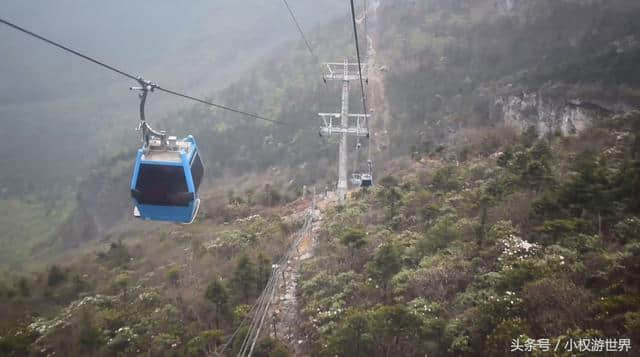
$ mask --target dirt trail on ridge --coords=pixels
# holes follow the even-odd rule
[[[390,134],[392,117],[389,110],[389,106],[385,96],[384,77],[387,68],[383,61],[377,54],[376,48],[377,18],[380,1],[376,1],[372,5],[369,11],[368,21],[369,33],[367,34],[368,54],[368,85],[367,96],[372,116],[369,123],[371,134],[369,149],[369,158],[373,160],[374,172],[374,178],[381,176],[385,168],[383,163],[388,162],[391,158],[390,150],[391,146],[391,136]]]

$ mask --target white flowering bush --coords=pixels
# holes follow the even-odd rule
[[[45,336],[56,328],[66,326],[71,323],[71,320],[79,310],[86,306],[91,306],[108,307],[115,303],[116,298],[99,294],[94,296],[88,296],[78,300],[75,300],[62,310],[58,315],[51,319],[46,319],[41,317],[35,318],[33,322],[27,326],[31,332],[38,334],[40,336]]]
[[[281,225],[282,221],[278,219],[272,220],[267,220],[259,215],[255,215],[237,219],[234,223],[234,229],[226,230],[218,234],[207,242],[202,245],[206,250],[218,250],[224,254],[233,254],[261,240],[281,234]]]
[[[139,337],[132,328],[128,326],[124,326],[116,330],[113,337],[109,338],[106,345],[116,348],[122,348],[131,345],[135,345]]]
[[[214,250],[218,249],[227,250],[237,251],[248,246],[255,241],[255,236],[249,235],[244,232],[240,230],[229,230],[221,233],[216,237],[212,240],[205,244],[205,248],[209,250]]]
[[[162,350],[172,348],[177,348],[181,342],[179,337],[171,334],[165,333],[160,333],[153,338],[153,344],[155,348]]]
[[[318,274],[311,279],[301,284],[301,288],[305,305],[304,313],[308,316],[310,323],[317,329],[326,328],[328,323],[337,321],[341,318],[347,304],[358,291],[361,286],[361,276],[353,272],[348,272],[335,275],[330,275],[324,272]]]
[[[512,226],[511,222],[507,221],[500,221],[493,225],[487,235],[490,241],[494,241],[500,251],[499,252],[498,260],[504,268],[512,265],[516,262],[525,260],[534,256],[539,252],[541,246],[529,242],[521,238],[516,228]]]
[[[150,306],[154,304],[159,301],[160,297],[160,295],[155,291],[145,291],[138,295],[138,301],[145,306]]]
[[[496,303],[501,304],[508,310],[512,309],[519,304],[522,303],[522,299],[517,296],[516,292],[506,290],[502,295],[497,294],[489,296],[489,301]]]
[[[427,326],[435,324],[441,320],[441,316],[444,312],[441,304],[430,301],[424,298],[418,298],[411,301],[407,304],[409,309],[409,313],[417,317],[421,320],[423,325]]]
[[[509,234],[508,236],[500,240],[500,245],[502,249],[500,256],[497,259],[504,264],[508,264],[518,260],[524,260],[534,256],[540,248],[540,246],[525,240],[514,234]]]

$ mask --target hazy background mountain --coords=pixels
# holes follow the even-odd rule
[[[167,87],[195,95],[208,95],[228,84],[253,64],[257,63],[266,51],[298,36],[283,4],[278,1],[190,1],[179,6],[171,0],[133,2],[121,0],[104,2],[50,1],[10,1],[4,1],[0,9],[2,17],[135,75],[142,75]],[[0,175],[0,197],[34,195],[58,196],[62,193],[75,191],[77,179],[85,177],[88,169],[106,152],[118,151],[121,146],[133,147],[137,144],[133,130],[137,124],[137,96],[128,91],[131,81],[31,38],[4,25],[0,30],[0,52],[4,54],[0,67],[0,131],[5,134],[1,145],[0,166],[7,168]],[[317,2],[305,0],[291,4],[308,30],[347,10],[346,4],[336,0]],[[150,99],[150,114],[166,113],[191,104],[159,93]]]
[[[0,29],[0,52],[4,55],[0,65],[0,130],[4,135],[0,148],[0,221],[4,230],[0,236],[8,248],[3,251],[3,263],[7,266],[29,262],[28,257],[51,245],[50,236],[70,236],[70,241],[94,239],[94,234],[127,217],[130,213],[126,189],[130,174],[131,158],[140,140],[134,129],[138,123],[138,96],[127,89],[136,83],[4,26]],[[250,68],[260,63],[266,54],[275,49],[304,48],[286,9],[281,1],[193,1],[180,5],[171,1],[111,2],[41,1],[12,1],[3,2],[0,13],[6,19],[132,74],[139,74],[164,86],[185,93],[206,98],[251,72]],[[147,114],[154,126],[175,130],[175,135],[186,135],[186,129],[210,131],[224,120],[243,120],[218,110],[207,110],[204,116],[184,116],[195,108],[193,102],[156,92],[148,99]],[[299,19],[309,31],[347,12],[347,4],[336,0],[317,2],[302,0],[291,4]],[[238,142],[238,137],[223,135],[220,141],[202,147],[225,147],[216,157],[224,159],[225,152]],[[75,230],[59,232],[58,227],[74,208],[82,215],[63,227]],[[214,162],[207,156],[210,174],[216,172]],[[259,101],[261,96],[253,92],[249,98]],[[212,98],[224,103],[222,98]]]

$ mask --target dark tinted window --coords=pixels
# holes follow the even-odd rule
[[[196,193],[197,192],[203,176],[204,172],[204,168],[199,155],[200,154],[196,153],[191,166],[192,176],[194,183]]]
[[[142,204],[180,206],[187,206],[192,198],[192,194],[189,194],[183,169],[183,167],[142,164],[140,169],[135,192],[133,192],[134,197]]]

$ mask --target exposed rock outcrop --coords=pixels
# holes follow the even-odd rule
[[[614,112],[593,103],[554,97],[545,96],[537,92],[523,92],[519,94],[498,97],[493,103],[491,110],[491,119],[495,121],[503,121],[508,125],[513,126],[522,130],[526,130],[534,126],[540,135],[549,134],[573,135],[585,129],[592,122],[610,117]]]

